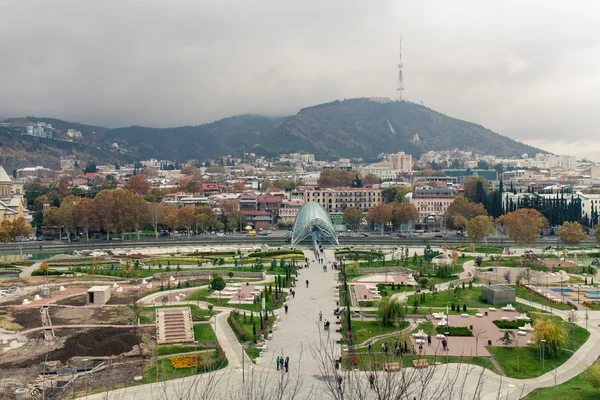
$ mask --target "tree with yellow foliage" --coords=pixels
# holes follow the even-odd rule
[[[519,245],[531,244],[536,241],[539,237],[540,230],[547,224],[546,218],[536,210],[528,208],[522,208],[509,213],[498,218],[498,222],[506,226],[509,238]]]
[[[556,356],[561,348],[567,343],[567,333],[562,322],[558,322],[550,318],[542,317],[537,317],[534,321],[535,330],[533,334],[533,341],[539,345],[542,340],[546,340],[545,345],[546,353],[550,356]]]
[[[575,245],[586,239],[587,235],[583,230],[582,225],[578,222],[570,222],[566,221],[558,230],[558,236],[564,244]]]
[[[484,215],[480,215],[470,219],[466,224],[466,231],[469,237],[472,242],[477,243],[485,239],[490,235],[494,233],[493,219],[490,217]]]

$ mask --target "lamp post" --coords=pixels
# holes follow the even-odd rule
[[[546,342],[547,341],[543,339],[541,340],[542,346],[542,362],[543,372],[545,371],[545,367],[544,350],[544,345]]]
[[[447,301],[446,308],[447,313],[446,311],[447,316],[446,321],[446,333],[445,331],[446,339],[445,337],[446,342],[446,346],[447,364],[449,361],[448,340],[449,334],[449,316],[448,307],[448,303]]]
[[[586,328],[586,332],[588,329],[588,321],[589,317],[588,313],[588,309],[586,308],[585,312]]]

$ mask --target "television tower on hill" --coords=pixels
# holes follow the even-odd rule
[[[396,100],[399,101],[403,101],[403,96],[404,86],[402,69],[403,65],[402,60],[402,56],[401,35],[400,38],[399,55],[398,72],[398,76],[396,92]]]

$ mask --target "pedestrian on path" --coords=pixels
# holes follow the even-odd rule
[[[368,345],[368,353],[371,354],[372,350],[372,345],[370,342]]]
[[[295,297],[295,290],[291,289],[291,292],[294,299]]]
[[[307,280],[306,280],[306,287],[307,289],[309,285],[309,281]]]
[[[432,340],[432,338],[430,334],[429,334],[427,338],[428,346],[431,346]]]
[[[276,361],[277,370],[281,369],[280,368],[280,361],[281,361],[279,356],[277,356]]]
[[[288,305],[286,304],[284,305],[285,313],[286,315],[288,312]]]
[[[319,314],[319,322],[322,322],[322,311],[320,311]]]
[[[288,374],[289,366],[289,357],[286,357],[284,364],[286,374],[287,372]]]

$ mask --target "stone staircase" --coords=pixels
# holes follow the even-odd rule
[[[157,339],[158,343],[170,343],[193,342],[194,338],[193,324],[190,307],[176,308],[156,308],[156,317]]]

